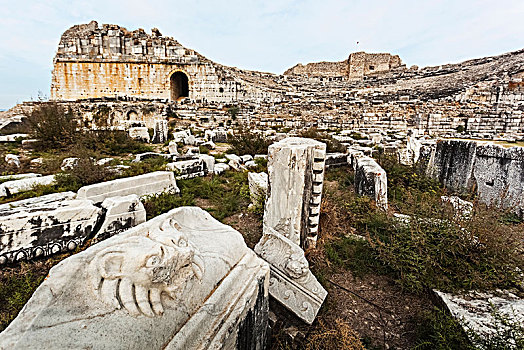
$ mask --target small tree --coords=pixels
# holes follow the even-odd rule
[[[71,109],[66,109],[54,103],[50,103],[41,106],[33,111],[27,120],[28,132],[32,137],[39,140],[40,145],[43,149],[64,148],[73,144],[78,134],[78,119]]]

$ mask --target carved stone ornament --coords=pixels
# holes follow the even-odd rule
[[[269,288],[270,294],[287,308],[307,323],[312,324],[324,300],[327,295],[326,291],[316,279],[309,269],[309,265],[304,255],[304,251],[297,245],[287,238],[270,228],[265,228],[266,232],[256,246],[254,250],[261,258],[270,263],[271,271],[270,284]]]
[[[268,309],[269,266],[246,246],[240,233],[212,218],[209,213],[195,207],[182,207],[171,211],[98,243],[79,253],[71,256],[52,268],[48,276],[35,292],[18,316],[0,336],[0,349],[231,349],[263,349],[265,344]]]

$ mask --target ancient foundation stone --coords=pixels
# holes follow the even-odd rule
[[[326,144],[314,140],[303,138],[287,138],[279,142],[272,144],[268,149],[269,194],[266,203],[264,215],[264,229],[268,227],[273,229],[304,249],[310,246],[315,246],[317,237],[324,171]]]
[[[206,212],[196,207],[181,207],[166,213],[118,235],[114,236],[64,260],[50,270],[49,275],[36,291],[18,316],[0,336],[0,348],[11,349],[44,348],[140,349],[263,349],[265,345],[268,310],[269,266],[246,246],[240,233],[214,219]]]
[[[119,179],[86,186],[80,188],[77,194],[77,199],[88,199],[98,203],[103,202],[106,198],[134,194],[141,196],[156,194],[163,192],[170,191],[176,193],[180,192],[176,184],[173,172],[163,171],[158,171],[137,176]]]
[[[370,197],[375,200],[377,206],[383,210],[387,210],[388,206],[387,195],[387,176],[385,170],[373,159],[364,155],[356,160],[355,177],[354,179],[356,192],[360,195],[364,195]]]

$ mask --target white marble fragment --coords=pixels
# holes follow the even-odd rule
[[[25,178],[18,180],[8,181],[0,184],[0,196],[6,196],[28,191],[33,189],[36,186],[42,185],[42,186],[54,184],[55,180],[55,175],[49,175],[47,176],[33,177],[29,178]]]
[[[86,186],[79,189],[77,195],[77,199],[89,199],[97,203],[103,202],[106,198],[118,196],[124,196],[132,194],[136,194],[140,197],[169,191],[175,193],[181,192],[177,186],[173,173],[169,171],[158,171],[137,176],[118,179]]]
[[[17,350],[31,348],[82,349],[235,349],[246,343],[252,348],[263,349],[267,325],[269,270],[268,265],[247,248],[240,233],[212,218],[210,214],[197,207],[178,208],[92,246],[87,249],[64,260],[50,270],[49,275],[36,291],[18,316],[0,335],[0,348]]]
[[[326,144],[311,139],[301,138],[287,138],[268,147],[268,167],[270,192],[267,199],[264,214],[264,229],[272,228],[304,249],[315,246],[318,228],[323,182]]]

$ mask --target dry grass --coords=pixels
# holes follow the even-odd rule
[[[355,350],[365,349],[360,339],[359,334],[352,329],[347,322],[341,319],[336,319],[333,325],[329,325],[321,320],[316,329],[310,334],[306,348],[308,350],[338,350],[340,349]]]

